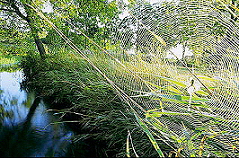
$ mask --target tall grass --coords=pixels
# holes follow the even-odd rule
[[[232,80],[215,78],[213,74],[203,72],[198,69],[193,70],[197,78],[192,78],[190,73],[182,71],[181,69],[164,63],[156,59],[155,62],[148,63],[138,60],[140,62],[132,63],[126,63],[128,68],[140,76],[141,80],[137,79],[133,80],[129,73],[122,68],[118,67],[117,76],[116,78],[124,78],[124,85],[131,85],[127,87],[133,87],[129,93],[138,102],[142,102],[142,106],[148,111],[142,117],[143,123],[149,126],[143,128],[152,140],[151,134],[157,141],[153,141],[152,144],[162,141],[166,142],[172,147],[172,151],[165,154],[172,156],[173,153],[176,156],[205,156],[209,155],[214,156],[238,155],[237,151],[238,147],[236,142],[231,140],[232,135],[231,132],[238,129],[238,123],[233,123],[233,119],[238,120],[238,114],[236,113],[237,105],[230,107],[233,103],[229,100],[227,100],[229,94],[235,102],[238,91],[235,88],[235,83],[239,81],[234,77]],[[235,72],[230,71],[230,76],[236,76]],[[205,87],[197,81],[199,80],[204,83]],[[225,84],[229,86],[227,91],[225,85]],[[229,117],[229,112],[234,118]],[[234,151],[232,153],[228,152],[228,150]],[[195,89],[190,92],[190,88]],[[192,85],[192,80],[194,81],[194,85]],[[126,82],[128,78],[129,83]],[[157,101],[159,102],[153,102],[153,100]],[[210,90],[211,94],[207,91]]]
[[[230,141],[237,136],[231,132],[237,129],[238,124],[227,118],[229,113],[232,113],[234,118],[238,118],[238,115],[232,111],[233,107],[225,108],[225,106],[231,105],[230,101],[222,100],[229,95],[236,95],[235,91],[233,87],[226,93],[225,83],[230,84],[237,81],[235,78],[230,80],[222,80],[212,74],[196,69],[192,70],[197,76],[193,78],[189,72],[160,60],[156,58],[150,62],[145,61],[136,56],[135,62],[123,61],[125,67],[121,66],[111,58],[104,54],[90,54],[88,58],[99,68],[117,85],[144,109],[143,112],[131,103],[131,109],[125,101],[120,100],[115,92],[106,80],[81,57],[70,55],[64,51],[58,54],[50,55],[43,61],[37,56],[28,56],[22,62],[28,81],[27,83],[34,87],[42,95],[54,98],[51,101],[53,105],[57,105],[53,109],[58,108],[58,114],[61,114],[63,118],[73,120],[79,122],[77,127],[80,133],[78,140],[85,139],[90,137],[97,141],[104,142],[106,145],[101,153],[121,156],[191,156],[195,157],[200,156],[227,156],[238,155],[237,150],[237,141]],[[205,87],[200,84],[198,80],[202,81]],[[228,149],[234,151],[229,153]],[[208,93],[208,88],[212,93]],[[193,91],[189,89],[193,87]]]
[[[28,86],[33,87],[39,94],[49,98],[52,105],[52,110],[57,109],[57,113],[62,116],[64,121],[76,121],[79,123],[70,123],[71,127],[75,129],[79,134],[75,140],[77,141],[93,139],[95,143],[98,142],[102,142],[98,146],[97,152],[102,156],[125,156],[126,147],[125,143],[129,130],[132,134],[132,140],[136,141],[135,146],[137,153],[141,156],[156,156],[157,154],[152,145],[135,119],[134,115],[119,98],[112,88],[102,76],[97,72],[83,59],[81,57],[68,55],[68,51],[62,51],[61,53],[47,56],[47,58],[43,61],[36,55],[26,56],[22,62],[22,66],[26,75],[26,83]],[[110,67],[100,60],[110,62],[110,59],[105,59],[92,56],[92,61],[97,61],[99,67],[100,66],[110,68]],[[114,72],[113,68],[111,72]]]
[[[238,129],[238,124],[234,120],[238,120],[238,115],[236,111],[237,106],[227,98],[233,98],[234,101],[237,101],[238,90],[236,88],[237,83],[236,72],[231,71],[227,72],[226,68],[220,73],[213,73],[202,68],[192,69],[191,70],[195,76],[179,67],[168,64],[157,57],[150,62],[146,62],[137,56],[131,61],[124,61],[125,68],[113,60],[110,61],[104,54],[97,57],[97,66],[111,78],[111,80],[119,86],[139,104],[146,112],[136,108],[132,102],[131,107],[136,109],[131,112],[136,114],[136,119],[160,156],[164,155],[171,156],[205,156],[209,155],[214,156],[227,156],[238,155],[237,141],[231,141],[231,137],[237,138],[232,132]],[[227,74],[227,79],[221,77]],[[168,147],[172,150],[166,153]],[[128,148],[127,153],[131,152]],[[227,152],[229,150],[234,152]],[[161,144],[163,142],[164,146]]]

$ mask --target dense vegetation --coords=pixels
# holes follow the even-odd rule
[[[135,139],[140,144],[139,153],[142,155],[149,155],[154,156],[157,154],[149,148],[150,143],[135,122],[133,114],[127,109],[125,103],[123,103],[103,77],[98,73],[83,59],[70,56],[63,51],[60,55],[47,56],[43,62],[39,55],[32,56],[28,56],[23,59],[21,64],[28,79],[24,82],[34,88],[40,95],[45,96],[46,100],[53,106],[51,108],[61,116],[62,116],[63,120],[71,122],[72,127],[79,135],[79,140],[89,142],[93,141],[92,146],[98,146],[97,152],[96,156],[105,156],[105,154],[109,156],[124,156],[125,152],[125,147],[124,145],[129,131],[133,131]]]
[[[56,112],[78,132],[77,141],[85,140],[91,142],[96,148],[96,156],[191,156],[238,156],[238,84],[238,54],[237,43],[239,38],[238,31],[238,0],[219,1],[183,0],[169,2],[151,3],[141,0],[134,0],[127,4],[121,1],[69,0],[51,0],[46,2],[39,0],[1,0],[0,5],[1,17],[0,52],[2,56],[10,55],[21,56],[21,65],[26,76],[25,84],[35,89],[40,96],[44,96],[52,105],[52,110]],[[181,57],[170,50],[178,45],[182,46]],[[46,3],[53,9],[49,12],[41,13]],[[194,54],[190,57],[186,57],[186,48]],[[2,58],[1,61],[8,63],[15,59]],[[166,58],[170,53],[174,55],[172,59]]]

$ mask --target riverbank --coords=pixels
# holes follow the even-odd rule
[[[126,156],[126,142],[129,130],[132,132],[132,138],[135,143],[134,145],[137,149],[137,154],[150,156],[148,155],[156,156],[157,154],[151,144],[147,137],[135,121],[134,115],[127,109],[125,105],[114,92],[111,87],[100,74],[93,69],[84,59],[75,57],[62,53],[57,55],[48,55],[46,59],[42,60],[39,56],[35,55],[27,56],[22,60],[21,65],[26,76],[25,84],[35,89],[40,96],[44,96],[48,102],[52,105],[51,109],[61,116],[63,120],[62,121],[68,122],[70,125],[78,134],[75,140],[79,142],[84,141],[94,146],[96,156],[103,157]]]

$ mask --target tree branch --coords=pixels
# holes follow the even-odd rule
[[[12,8],[13,8],[15,13],[23,19],[27,21],[29,20],[27,17],[22,14],[18,6],[16,6],[16,4],[14,0],[9,0],[9,1],[8,5]]]
[[[8,2],[0,0],[0,3],[8,4]]]
[[[6,11],[9,12],[15,12],[15,10],[8,9],[2,8],[0,8],[0,10]]]

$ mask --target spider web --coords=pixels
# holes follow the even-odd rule
[[[238,152],[238,114],[238,49],[237,45],[238,41],[238,27],[226,14],[220,11],[208,1],[188,1],[166,2],[160,1],[152,5],[150,4],[137,3],[132,9],[127,10],[129,15],[125,17],[118,27],[115,43],[119,43],[119,50],[121,50],[121,60],[131,72],[123,71],[122,69],[118,70],[112,80],[142,107],[147,111],[137,111],[152,131],[158,133],[162,139],[169,141],[175,136],[178,139],[190,139],[198,133],[202,132],[200,136],[195,139],[195,146],[202,146],[203,139],[202,136],[205,136],[214,143],[207,143],[207,150],[208,154],[213,154],[215,150],[220,150],[230,155],[229,151],[233,151],[232,155]],[[182,58],[183,52],[178,54],[177,50],[173,52],[172,48],[178,45],[182,45],[184,51],[188,48],[193,50],[193,56]],[[190,155],[192,149],[189,147],[183,147],[185,153]],[[174,60],[166,57],[170,54],[173,56]],[[158,127],[157,121],[161,123],[163,128]],[[177,148],[182,148],[182,143],[178,143]],[[152,117],[158,119],[153,121]],[[117,63],[114,67],[118,67]]]
[[[163,114],[158,116],[158,119],[167,129],[170,138],[173,134],[179,139],[188,134],[192,136],[200,130],[212,140],[212,144],[208,144],[208,151],[211,155],[215,149],[224,151],[231,151],[238,152],[238,111],[238,49],[237,45],[238,41],[238,27],[225,13],[221,12],[208,1],[191,1],[161,2],[151,5],[147,5],[136,4],[134,8],[128,11],[129,15],[124,19],[125,21],[118,27],[120,30],[116,40],[120,42],[121,47],[129,58],[126,62],[131,70],[141,78],[141,82],[133,78],[124,82],[125,78],[130,79],[129,74],[122,74],[122,81],[115,77],[116,83],[124,83],[120,85],[131,85],[127,87],[121,87],[138,103],[148,112],[152,109],[156,110],[155,114]],[[189,65],[188,61],[177,56],[177,52],[170,51],[175,44],[180,44],[194,50],[193,61]],[[170,62],[167,58],[167,54],[172,54],[175,60]],[[186,148],[186,153],[190,153],[190,149]],[[162,131],[155,130],[163,135]],[[202,140],[196,145],[200,146]],[[135,54],[126,53],[131,51]],[[186,113],[181,115],[176,113]],[[190,116],[185,114],[190,112]],[[194,82],[193,88],[191,82]],[[185,87],[179,83],[185,84]],[[154,130],[154,124],[151,129]],[[222,146],[220,150],[218,146]],[[193,89],[193,92],[189,90]],[[156,112],[161,111],[161,113]]]
[[[205,155],[216,156],[220,155],[234,156],[238,155],[238,136],[239,116],[238,95],[239,81],[238,68],[239,64],[238,59],[238,31],[238,25],[231,19],[230,15],[220,10],[216,7],[216,2],[196,0],[196,1],[187,0],[170,1],[159,1],[153,4],[147,3],[135,3],[131,7],[123,6],[121,10],[128,15],[112,30],[113,33],[111,47],[107,47],[103,48],[92,41],[95,52],[86,54],[84,50],[80,50],[72,43],[68,41],[69,45],[84,58],[99,72],[103,75],[116,91],[123,100],[128,104],[127,108],[135,114],[136,119],[150,138],[152,143],[158,142],[162,141],[173,149],[176,154],[182,154],[185,156],[201,156]],[[86,36],[79,30],[80,34]],[[66,40],[65,36],[59,33]],[[160,153],[155,144],[155,148]]]

